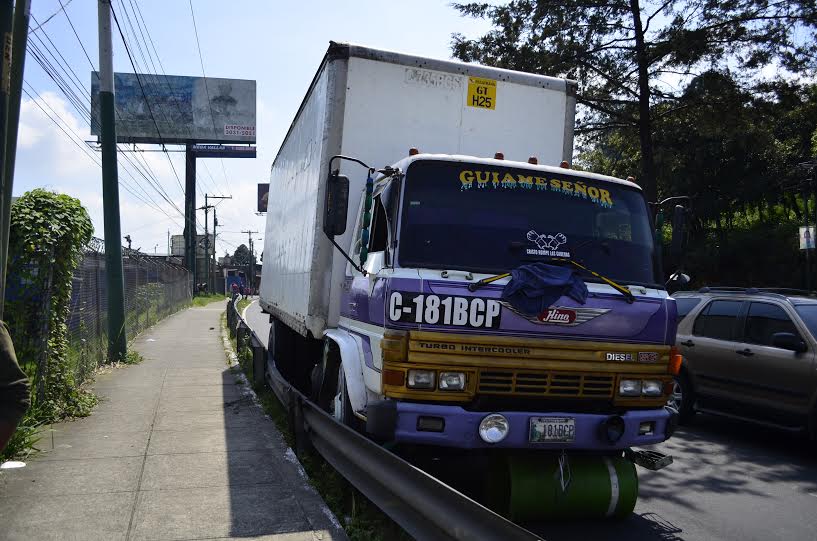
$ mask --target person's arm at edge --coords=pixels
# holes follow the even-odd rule
[[[4,449],[30,404],[28,378],[19,366],[12,341],[5,323],[0,320],[0,452]]]

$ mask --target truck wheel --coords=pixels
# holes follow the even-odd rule
[[[273,319],[270,331],[268,343],[268,350],[272,357],[274,364],[283,377],[289,382],[293,382],[293,367],[294,359],[290,337],[289,329],[283,323],[277,319]]]
[[[337,421],[360,432],[361,422],[354,414],[349,398],[342,364],[337,367],[337,380],[336,393],[330,405],[330,412]]]
[[[673,390],[668,400],[667,404],[679,412],[679,424],[685,424],[690,421],[695,412],[693,406],[695,400],[693,390],[689,378],[685,372],[681,372],[674,380]]]

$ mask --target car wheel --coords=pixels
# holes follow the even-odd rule
[[[666,404],[679,412],[679,423],[683,424],[689,422],[694,414],[693,406],[695,399],[691,384],[686,373],[683,372],[675,377],[672,392]]]

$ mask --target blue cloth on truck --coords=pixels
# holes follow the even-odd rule
[[[560,298],[565,295],[584,305],[588,292],[586,285],[574,268],[543,263],[535,263],[521,266],[511,272],[512,278],[503,290],[501,298],[511,304],[516,310],[527,315],[539,315]]]

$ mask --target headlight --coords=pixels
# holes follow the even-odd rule
[[[439,390],[444,391],[459,391],[464,390],[466,378],[465,373],[459,372],[441,372],[439,376]]]
[[[435,372],[430,370],[409,370],[408,375],[407,387],[415,389],[435,389]]]
[[[479,435],[486,443],[498,443],[505,439],[509,431],[509,422],[502,414],[490,414],[483,419],[479,426]]]
[[[657,397],[663,395],[663,385],[661,381],[645,380],[641,382],[641,392],[644,396]]]
[[[641,396],[641,380],[621,380],[619,387],[619,396]]]

